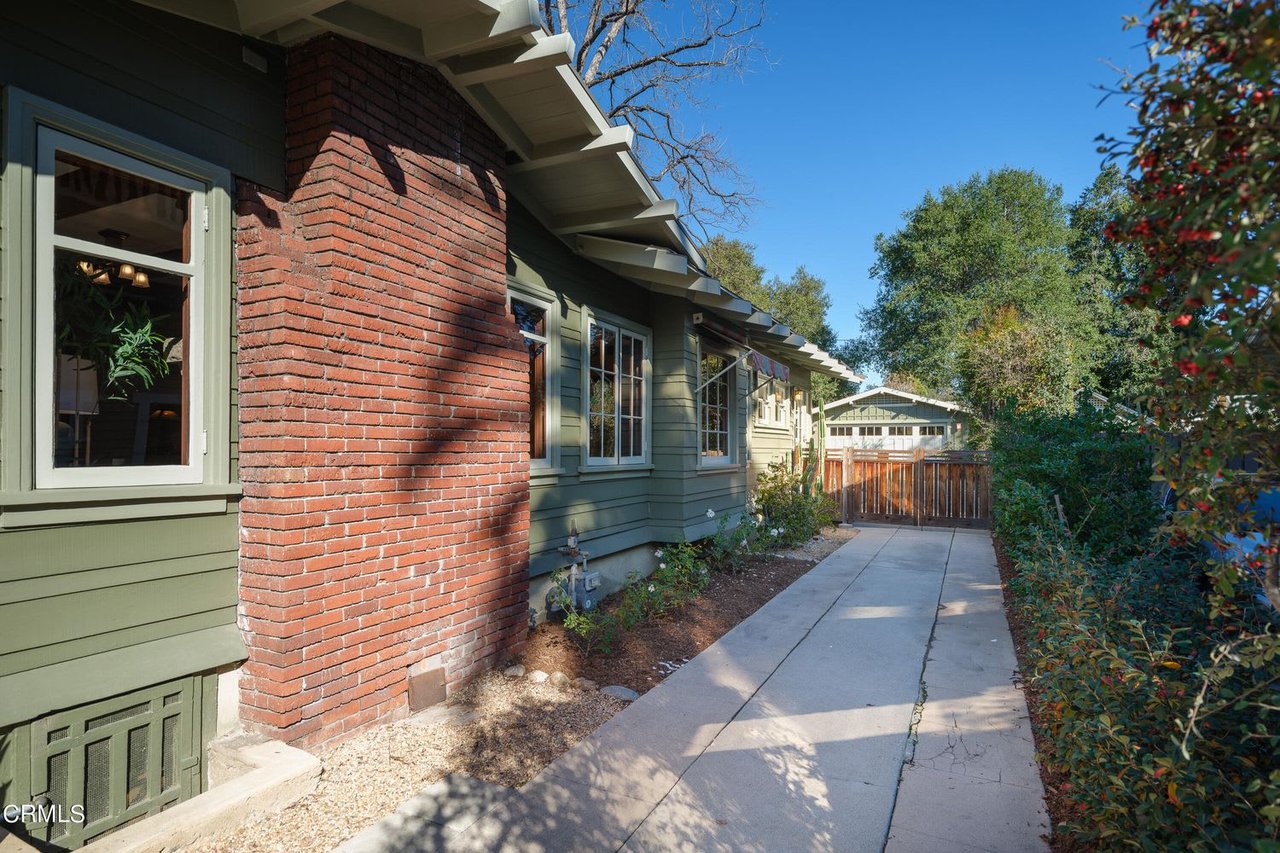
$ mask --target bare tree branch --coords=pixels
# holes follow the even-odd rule
[[[682,4],[668,4],[667,0],[542,0],[543,12],[551,28],[575,36],[574,68],[602,102],[610,121],[630,121],[637,133],[637,155],[649,179],[672,188],[703,235],[711,228],[741,228],[755,199],[754,188],[712,131],[685,129],[679,118],[709,109],[700,94],[707,83],[726,74],[741,75],[765,53],[754,34],[763,24],[763,0],[689,0]]]

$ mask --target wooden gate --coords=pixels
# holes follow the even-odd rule
[[[824,466],[825,490],[838,502],[843,522],[872,521],[902,524],[978,527],[990,527],[990,455],[983,451],[873,451],[846,449],[829,451]]]

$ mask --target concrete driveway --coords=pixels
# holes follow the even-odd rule
[[[345,853],[433,850],[733,851],[1040,850],[1048,828],[1024,700],[1013,680],[1015,665],[989,534],[943,528],[865,527],[858,536],[517,791],[458,776],[446,778],[337,849]]]

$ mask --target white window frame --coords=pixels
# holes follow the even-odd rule
[[[764,427],[780,429],[788,429],[791,422],[791,410],[790,397],[793,386],[781,379],[770,377],[761,384],[753,380],[753,410],[752,417],[755,424]],[[780,390],[782,395],[781,401],[777,398]],[[759,375],[753,371],[753,379]]]
[[[944,425],[932,424],[920,425],[919,431],[919,435],[923,437],[939,437],[946,438],[947,434],[947,427]],[[926,433],[925,429],[934,430],[941,430],[940,432],[932,433]]]
[[[858,426],[858,437],[884,437],[883,426],[869,425],[871,426]]]
[[[582,311],[581,388],[581,452],[586,468],[601,469],[644,466],[649,464],[651,446],[653,401],[652,339],[651,330],[605,312],[584,307]],[[594,324],[615,332],[615,376],[620,376],[621,338],[625,335],[642,342],[644,346],[641,383],[643,398],[642,453],[638,455],[620,456],[621,444],[615,429],[615,446],[618,451],[614,456],[594,457],[590,455],[590,434],[591,328]],[[620,397],[615,390],[614,409],[615,422],[620,421]],[[620,388],[620,383],[615,382],[616,389]]]
[[[547,457],[540,459],[530,457],[531,474],[549,473],[560,469],[560,438],[559,434],[560,414],[560,334],[558,304],[553,295],[536,293],[524,285],[508,280],[507,304],[508,314],[511,315],[511,300],[517,300],[539,307],[545,311],[546,377],[546,401],[544,430]],[[538,340],[538,336],[519,330],[522,338]]]
[[[812,422],[809,403],[810,390],[788,384],[788,393],[791,416],[791,427],[794,441],[800,445],[806,445],[811,438]]]
[[[738,465],[738,417],[738,368],[736,364],[740,354],[723,348],[705,345],[699,336],[697,346],[694,377],[696,391],[694,400],[696,416],[695,443],[699,468],[716,469]],[[702,399],[708,385],[702,377],[701,364],[704,355],[715,355],[725,359],[729,368],[724,375],[727,386],[727,438],[726,455],[722,457],[708,457],[703,454],[702,445],[703,428]]]
[[[118,486],[134,486],[201,483],[205,480],[207,447],[205,413],[207,343],[205,338],[206,306],[205,230],[201,226],[207,210],[208,183],[41,123],[37,127],[34,220],[34,382],[34,472],[36,489]],[[183,370],[187,372],[187,465],[119,466],[88,468],[55,468],[54,463],[54,429],[56,398],[56,356],[54,344],[54,255],[56,248],[84,252],[188,278],[188,335]],[[54,234],[54,163],[57,150],[190,192],[190,261],[184,264]]]
[[[913,427],[909,425],[889,425],[887,435],[890,437],[912,437],[914,433]],[[895,430],[899,430],[899,432],[895,432]]]

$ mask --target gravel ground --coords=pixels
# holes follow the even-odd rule
[[[582,691],[488,673],[451,698],[446,709],[435,708],[411,718],[365,731],[318,754],[324,766],[316,790],[289,808],[185,848],[190,853],[305,853],[328,850],[392,811],[426,785],[456,771],[500,785],[517,788],[623,708],[626,703],[596,691]],[[617,654],[585,662],[563,635],[562,626],[545,625],[533,634],[523,662],[572,675],[588,674],[602,684],[624,684],[642,692],[672,672],[792,581],[858,533],[851,528],[829,528],[818,538],[778,554],[752,558],[750,570],[741,575],[718,575],[698,605],[644,625],[626,640]]]
[[[558,688],[490,673],[450,699],[450,713],[435,711],[363,732],[320,754],[324,770],[315,791],[288,809],[186,849],[200,853],[284,853],[326,851],[386,815],[430,783],[457,771],[497,784],[516,788],[624,707],[623,702],[600,693]]]

